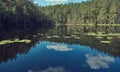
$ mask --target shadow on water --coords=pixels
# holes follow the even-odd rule
[[[18,54],[27,54],[32,47],[34,47],[38,42],[39,44],[39,42],[41,38],[44,34],[42,33],[48,32],[49,29],[53,28],[53,26],[44,26],[48,29],[46,30],[45,31],[44,27],[39,27],[41,28],[36,27],[32,27],[32,30],[30,27],[17,30],[11,29],[13,30],[8,30],[8,29],[6,30],[4,29],[0,31],[0,63],[10,61],[8,60],[12,60],[16,59]],[[19,42],[23,40],[30,40],[30,42],[28,42],[28,43],[24,41],[23,42]],[[9,42],[6,41],[11,41]]]
[[[24,31],[20,30],[21,31],[2,31],[0,35],[0,40],[12,40],[17,38],[22,39],[30,39],[31,41],[31,43],[20,43],[14,42],[16,43],[11,43],[3,45],[0,45],[0,63],[7,62],[7,61],[16,59],[18,54],[27,54],[30,50],[30,49],[35,47],[37,43],[40,43],[40,41],[45,41],[61,43],[73,44],[77,44],[85,46],[88,46],[92,48],[102,52],[107,53],[112,56],[116,57],[120,57],[120,48],[119,43],[120,45],[120,40],[119,36],[115,36],[115,37],[111,39],[111,43],[102,43],[101,44],[100,39],[96,38],[93,36],[89,36],[85,34],[82,33],[87,33],[92,32],[92,30],[93,28],[88,27],[86,31],[86,27],[74,26],[70,27],[72,26],[56,26],[55,28],[51,29],[52,28],[42,29],[40,28],[32,30],[28,29]],[[119,30],[118,28],[117,31]]]

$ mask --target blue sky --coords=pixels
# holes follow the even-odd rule
[[[35,3],[37,3],[42,6],[50,5],[61,4],[73,2],[78,2],[87,1],[85,0],[34,0]]]

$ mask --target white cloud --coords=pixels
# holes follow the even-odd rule
[[[47,2],[65,2],[69,0],[67,0],[44,0]]]
[[[39,2],[34,2],[36,4]]]
[[[85,57],[86,55],[88,65],[93,69],[107,68],[109,68],[109,65],[110,63],[114,63],[114,58],[109,56],[96,55],[90,54],[86,54]]]
[[[73,48],[69,48],[69,47],[65,45],[61,45],[57,44],[59,45],[49,45],[48,44],[47,49],[52,49],[56,51],[69,51],[73,50]]]
[[[47,69],[43,70],[37,69],[39,70],[33,70],[31,69],[27,71],[29,72],[69,72],[65,70],[64,67],[48,67]]]

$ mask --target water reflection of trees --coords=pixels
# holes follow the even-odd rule
[[[55,38],[49,38],[51,39],[46,38],[42,39],[45,40],[52,42],[64,43],[73,44],[78,44],[86,46],[89,46],[93,49],[95,49],[102,52],[107,53],[110,55],[117,57],[117,56],[120,57],[120,47],[118,43],[118,41],[112,40],[114,41],[110,44],[104,44],[99,41],[99,40],[92,37],[89,37],[85,36],[87,37],[83,36],[85,37],[81,36],[80,35],[81,39],[77,39],[71,38],[67,39],[63,37]],[[120,43],[120,40],[119,41]]]
[[[51,30],[49,34],[51,33],[51,35],[62,35],[63,34],[68,35],[77,34],[81,34],[91,32],[96,32],[95,29],[96,31],[96,26],[90,25],[92,26],[88,25],[56,25],[56,27],[55,28]],[[107,26],[107,29],[108,33],[120,33],[120,26]],[[99,26],[97,26],[97,32],[106,32],[106,26],[102,25],[104,26],[101,25]]]
[[[7,62],[7,61],[16,59],[18,54],[21,54],[19,55],[23,54],[27,54],[30,50],[31,48],[35,47],[36,43],[39,43],[39,41],[41,37],[40,36],[42,35],[38,35],[38,37],[33,37],[33,35],[39,33],[39,31],[42,31],[39,29],[31,30],[27,29],[29,30],[25,29],[27,30],[13,31],[0,31],[0,41],[3,40],[9,40],[10,38],[10,40],[18,38],[19,39],[30,39],[31,41],[31,43],[11,43],[3,45],[0,45],[0,63]]]
[[[120,42],[120,37],[117,37],[113,38],[111,43],[109,44],[105,44],[100,42],[100,40],[95,38],[96,37],[91,36],[87,36],[83,35],[83,33],[92,32],[94,32],[94,27],[92,26],[81,26],[77,25],[77,26],[70,25],[68,26],[56,26],[56,28],[52,30],[48,33],[45,35],[47,36],[42,39],[45,40],[47,40],[53,42],[66,43],[73,44],[77,44],[89,46],[92,48],[102,52],[104,52],[116,57],[116,56],[120,57],[120,44],[119,46]],[[108,28],[107,28],[110,34],[111,33],[119,33],[120,31],[120,27],[118,26],[119,27],[113,26],[108,26]],[[98,32],[105,32],[106,28],[105,26],[98,26]],[[57,38],[53,37],[52,38],[53,34],[54,35],[56,35],[61,36]],[[73,34],[75,37],[80,37],[80,39],[75,39],[77,38],[72,37]],[[65,38],[65,36],[69,36],[71,38]],[[50,35],[51,37],[51,38],[47,38],[48,35],[49,37]]]
[[[39,29],[31,30],[27,29],[29,30],[19,31],[1,31],[0,34],[0,40],[9,39],[13,39],[17,38],[24,39],[29,39],[33,41],[29,44],[23,43],[17,43],[2,45],[0,45],[0,63],[5,62],[9,61],[7,60],[12,60],[16,59],[18,54],[27,54],[31,48],[35,48],[36,43],[40,43],[40,40],[46,40],[52,42],[64,43],[73,44],[78,44],[82,45],[89,46],[92,48],[102,52],[104,52],[116,57],[120,57],[120,45],[119,47],[120,42],[120,38],[117,38],[117,37],[112,40],[112,43],[108,44],[104,44],[99,41],[100,40],[95,38],[91,36],[80,35],[83,34],[85,32],[93,32],[94,28],[89,26],[88,27],[82,26],[84,27],[78,26],[58,26],[57,28],[57,26],[53,29],[49,29],[45,30]],[[40,35],[37,35],[37,37],[34,37],[32,36],[38,33],[45,33],[44,36]],[[111,29],[111,31],[119,31],[119,27],[115,27],[115,29]],[[99,31],[105,30],[104,29],[104,27],[99,27]],[[77,38],[72,37],[73,34],[76,37],[80,37],[80,39],[75,39]],[[65,36],[69,36],[71,38],[65,38]],[[60,37],[52,37],[54,35],[58,36]],[[48,36],[52,36],[50,37],[52,38],[47,38]]]

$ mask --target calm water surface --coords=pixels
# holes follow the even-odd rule
[[[120,49],[118,49],[118,47],[120,48],[120,46],[115,46],[112,44],[101,44],[98,39],[92,38],[94,37],[82,36],[78,34],[75,36],[77,36],[76,38],[72,37],[72,38],[67,37],[68,36],[75,33],[78,33],[74,31],[78,31],[80,30],[67,29],[67,32],[63,30],[66,30],[66,28],[62,29],[53,30],[55,31],[54,33],[52,30],[48,30],[48,33],[46,34],[41,34],[40,36],[32,38],[30,37],[31,41],[32,39],[32,44],[17,43],[5,45],[1,45],[0,48],[0,72],[119,72],[120,70]],[[24,36],[29,38],[29,34],[26,35],[28,36]],[[64,32],[61,33],[61,30],[64,31]],[[56,36],[51,36],[51,35],[55,35]],[[117,48],[113,48],[113,47],[117,47]],[[66,35],[64,34],[67,34],[67,36]],[[65,35],[66,37],[65,39]],[[70,32],[71,31],[73,32]],[[81,38],[78,38],[79,37]]]

